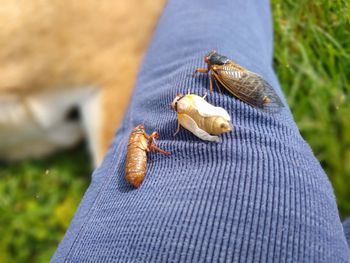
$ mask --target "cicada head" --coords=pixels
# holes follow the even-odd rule
[[[143,133],[144,131],[144,124],[140,124],[138,125],[134,128],[132,132],[135,133]]]
[[[204,56],[204,59],[205,63],[209,64],[209,65],[211,64],[211,60],[212,56],[216,54],[217,53],[216,50],[212,50],[212,51],[208,53],[208,54]]]
[[[185,97],[183,94],[180,93],[178,94],[177,95],[171,104],[171,106],[177,113],[178,111],[178,103],[181,99]]]
[[[219,54],[218,54],[216,50],[213,50],[207,54],[204,58],[205,62],[209,65],[222,65],[228,62],[229,60],[228,58]]]

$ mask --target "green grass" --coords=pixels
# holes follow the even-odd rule
[[[275,33],[275,68],[293,113],[294,117],[303,136],[311,146],[316,156],[326,171],[334,187],[338,205],[342,217],[350,215],[350,101],[349,97],[350,87],[350,7],[348,1],[330,0],[301,1],[285,0],[272,0],[273,6]]]
[[[12,165],[0,164],[0,238],[0,262],[48,262],[67,228],[77,206],[89,182],[89,174],[90,160],[84,148],[84,146],[73,150],[57,154],[45,160],[29,160]]]
[[[350,153],[350,105],[349,101],[350,81],[350,8],[345,1],[315,0],[317,1],[272,0],[275,28],[275,68],[303,137],[309,142],[333,184],[340,212],[343,217],[350,215]],[[62,237],[89,182],[89,158],[83,146],[74,150],[57,154],[45,160],[32,160],[20,162],[15,165],[0,164],[0,262],[48,262]]]

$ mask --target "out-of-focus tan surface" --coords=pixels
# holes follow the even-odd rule
[[[142,56],[147,46],[161,11],[164,5],[165,0],[104,0],[100,1],[94,0],[75,1],[67,0],[38,0],[24,1],[0,0],[0,97],[5,95],[12,94],[23,97],[49,90],[70,89],[88,86],[96,86],[102,89],[101,111],[102,125],[99,151],[105,152],[123,115],[129,99]]]

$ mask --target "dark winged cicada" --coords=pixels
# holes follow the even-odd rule
[[[219,83],[234,96],[256,108],[272,112],[278,112],[284,105],[270,84],[257,74],[246,69],[224,56],[219,54],[215,51],[212,51],[204,57],[204,59],[208,66],[207,68],[199,68],[194,72],[206,73],[213,72],[209,75],[210,85],[210,92],[213,88],[212,80],[214,79],[216,86],[220,89]]]

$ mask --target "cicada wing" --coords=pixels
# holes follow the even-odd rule
[[[216,65],[214,70],[213,68],[213,73],[217,80],[230,92],[235,96],[247,103],[251,105],[260,109],[275,112],[279,111],[284,105],[270,84],[266,81],[260,76],[254,73],[236,66],[233,62],[222,65]]]
[[[203,140],[210,141],[219,142],[220,140],[218,136],[213,136],[208,133],[205,131],[199,128],[195,121],[189,116],[185,114],[178,114],[178,120],[181,126],[183,126],[183,127],[191,132],[199,138]]]
[[[227,111],[224,109],[223,108],[214,106],[209,103],[204,99],[201,97],[196,95],[192,95],[192,101],[194,106],[197,110],[200,115],[204,117],[207,117],[220,116],[229,121],[231,120],[231,119]]]

